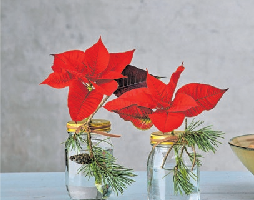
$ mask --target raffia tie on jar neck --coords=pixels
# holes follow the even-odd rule
[[[164,133],[160,131],[156,132],[153,132],[150,137],[150,141],[152,145],[153,143],[153,149],[157,146],[161,144],[166,145],[175,145],[177,143],[178,139],[178,135],[184,132],[185,131],[176,131]]]
[[[110,123],[108,120],[98,119],[92,119],[89,125],[87,124],[86,120],[80,121],[79,120],[76,124],[74,121],[69,121],[67,124],[67,131],[70,132],[75,132],[75,134],[79,134],[81,132],[86,132],[93,133],[109,137],[121,137],[121,135],[113,134],[107,132],[110,131],[111,124]]]

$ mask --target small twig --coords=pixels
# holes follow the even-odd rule
[[[185,147],[184,144],[181,150],[180,157],[181,159],[182,157],[182,155]]]
[[[92,158],[94,157],[93,152],[93,150],[91,138],[91,131],[89,127],[89,125],[93,117],[97,112],[103,105],[107,100],[109,97],[110,96],[106,96],[100,103],[97,108],[88,118],[85,123],[78,127],[76,131],[75,132],[74,137],[76,133],[77,134],[78,134],[80,130],[85,129],[85,131],[87,134],[88,146],[89,144],[90,157]]]
[[[193,147],[192,146],[194,154],[193,157],[193,161],[191,171],[193,171],[194,165],[195,167],[196,157],[195,148]],[[191,156],[189,152],[188,153],[186,146],[184,149],[187,154],[190,158],[192,158],[192,154]]]
[[[110,96],[106,96],[101,102],[98,106],[96,110],[91,114],[86,122],[88,125],[90,123],[93,117],[97,112],[103,105],[107,100]]]
[[[195,165],[196,159],[196,153],[195,148],[196,147],[192,146],[193,152],[193,162],[192,166],[191,171],[193,171]]]
[[[162,169],[164,167],[166,160],[168,156],[176,142],[174,142],[167,152],[167,153],[163,160],[161,167]]]
[[[90,157],[92,160],[94,156],[93,153],[93,148],[92,144],[90,131],[88,132],[87,133],[87,138],[89,147]]]
[[[187,125],[187,118],[185,118],[185,131],[186,131],[188,126]]]
[[[186,146],[184,149],[188,156],[191,157],[192,157],[189,152],[188,153]]]
[[[89,116],[85,123],[81,125],[76,129],[75,134],[78,134],[81,130],[86,129],[90,128],[89,127],[89,125],[93,117],[103,105],[107,100],[110,96],[106,96],[101,102],[98,106],[96,110]],[[91,130],[84,130],[88,132]]]

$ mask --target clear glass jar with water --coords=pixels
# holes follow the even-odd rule
[[[194,185],[193,190],[191,194],[187,195],[183,192],[183,194],[176,194],[175,191],[173,178],[174,174],[174,170],[176,165],[176,153],[180,152],[176,149],[180,149],[181,145],[174,145],[174,148],[170,147],[175,143],[172,141],[165,141],[167,142],[162,142],[156,146],[154,148],[151,152],[148,158],[147,165],[147,181],[148,199],[151,200],[200,200],[199,179],[200,175],[199,174],[199,167],[195,165],[195,166],[192,170],[192,163],[189,158],[185,150],[182,155],[184,164],[187,166],[187,170],[189,173],[193,173],[194,176],[191,177],[190,182]],[[166,138],[170,136],[170,133],[163,134],[160,132],[156,132],[151,134],[151,146],[155,145],[159,141],[161,141]],[[186,146],[188,153],[192,153],[192,148]],[[167,155],[170,148],[171,148],[171,152]],[[167,160],[164,161],[165,155]]]
[[[65,148],[65,182],[69,195],[72,200],[76,200],[107,199],[110,195],[112,191],[108,184],[102,184],[100,187],[96,186],[94,177],[87,177],[83,173],[79,171],[82,166],[89,164],[90,160],[89,154],[89,150],[86,142],[81,142],[80,144],[81,150],[79,151]],[[111,140],[109,137],[98,134],[91,132],[91,138],[93,145],[102,148],[102,150],[109,152],[113,155],[113,148],[111,144]],[[95,130],[109,132],[110,130],[110,122],[106,120],[97,119],[93,119],[90,125],[91,130]],[[78,127],[84,123],[84,121],[79,122],[75,123],[74,121],[67,122],[67,131],[70,137],[72,137]],[[87,134],[83,132],[81,136],[83,141],[87,140]]]

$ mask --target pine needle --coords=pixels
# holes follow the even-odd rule
[[[126,189],[128,185],[132,184],[134,182],[133,177],[136,176],[131,169],[126,168],[116,163],[116,158],[109,152],[105,150],[98,146],[102,142],[109,142],[105,140],[101,140],[94,144],[93,145],[93,153],[92,162],[88,164],[84,164],[78,169],[78,173],[83,173],[87,178],[95,177],[95,185],[110,185],[113,191],[118,195],[118,193],[123,193],[124,189]],[[88,142],[82,138],[81,134],[76,134],[75,138],[72,136],[68,138],[65,144],[66,148],[70,150],[76,150],[78,153],[81,149],[80,143],[83,142],[88,145]],[[112,145],[111,143],[108,144]]]
[[[215,153],[216,149],[221,142],[218,141],[219,138],[223,138],[224,133],[220,131],[216,131],[212,129],[212,126],[208,126],[198,129],[203,123],[203,121],[193,121],[188,126],[186,125],[186,129],[184,133],[180,135],[177,142],[173,144],[174,150],[176,155],[175,160],[176,158],[176,164],[174,168],[173,183],[174,181],[174,194],[184,194],[189,195],[195,190],[194,186],[191,182],[191,178],[195,180],[198,178],[192,171],[195,166],[201,166],[202,164],[200,159],[202,156],[196,153],[195,148],[196,146],[202,151],[206,152],[211,151]],[[183,160],[182,153],[185,152],[192,163],[193,163],[191,168],[186,166]],[[187,146],[191,147],[194,151],[190,154],[187,150]],[[179,149],[181,151],[179,154]]]

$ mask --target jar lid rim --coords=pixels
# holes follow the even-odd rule
[[[89,126],[91,130],[92,130],[109,131],[111,126],[111,124],[109,120],[101,119],[92,119],[90,124]],[[75,131],[80,125],[85,124],[87,119],[84,120],[75,122],[76,121],[71,121],[67,122],[67,131],[70,132],[75,132]]]
[[[178,140],[178,135],[184,132],[185,131],[175,130],[171,132],[162,133],[164,132],[159,131],[151,133],[150,138],[150,142],[151,144],[155,144],[164,139],[168,138],[168,140],[160,143],[160,144],[171,145]]]

